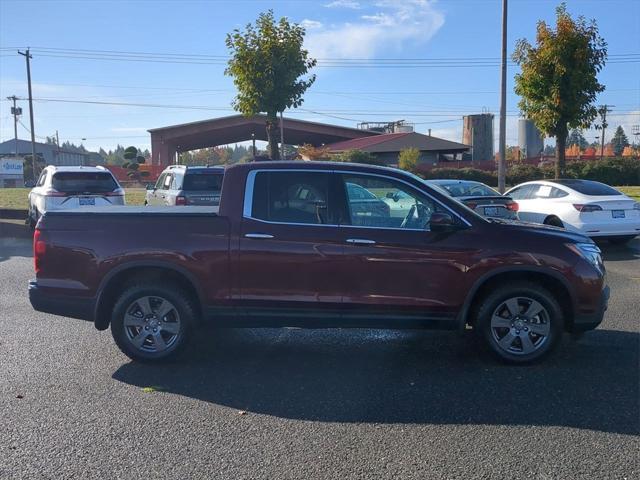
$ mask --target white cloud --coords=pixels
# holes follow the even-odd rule
[[[300,22],[301,26],[302,26],[307,30],[319,29],[323,27],[322,23],[318,21],[307,19],[305,19]]]
[[[360,9],[361,7],[359,2],[354,0],[336,0],[324,5],[327,8],[339,8],[356,9]]]
[[[314,30],[307,35],[306,46],[313,57],[320,58],[373,58],[380,50],[389,49],[399,51],[408,43],[422,44],[428,41],[444,24],[444,16],[442,12],[434,8],[433,2],[429,0],[407,0],[403,2],[382,1],[375,4],[381,11],[361,16],[354,21]]]

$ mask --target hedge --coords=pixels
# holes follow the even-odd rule
[[[576,161],[568,163],[565,178],[577,178],[598,181],[606,184],[619,186],[640,185],[640,160],[631,158],[614,158],[600,161]],[[497,172],[470,168],[435,168],[431,170],[418,172],[424,179],[457,179],[477,181],[493,186],[497,186]],[[516,164],[508,167],[507,172],[506,183],[510,185],[516,185],[523,182],[544,179],[553,179],[555,174],[553,165],[546,165],[541,167],[525,164]]]

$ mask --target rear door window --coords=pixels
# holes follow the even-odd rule
[[[36,186],[40,186],[44,185],[47,175],[47,171],[43,171],[40,175],[40,176],[36,185]]]
[[[187,173],[184,177],[182,189],[186,191],[209,191],[220,192],[222,184],[223,175],[216,173]]]
[[[59,192],[70,193],[103,193],[110,192],[118,188],[117,183],[111,174],[107,172],[56,172],[52,178],[52,187]]]
[[[165,173],[161,174],[157,181],[155,185],[155,189],[160,189],[164,183],[165,179],[167,175],[168,174]]]
[[[252,218],[281,223],[298,224],[333,224],[332,207],[329,203],[329,183],[330,173],[287,171],[257,172],[255,177],[251,213]]]
[[[537,190],[540,184],[531,184],[516,188],[507,195],[510,197],[517,200],[524,200],[533,198],[532,196],[533,192]]]
[[[162,187],[163,190],[169,190],[171,186],[173,176],[171,174],[167,174],[164,180]]]

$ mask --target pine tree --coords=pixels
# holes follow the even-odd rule
[[[613,148],[613,152],[615,156],[621,156],[623,151],[625,147],[629,146],[630,144],[622,126],[618,126],[615,132],[611,142]]]

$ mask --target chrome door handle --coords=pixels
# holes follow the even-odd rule
[[[366,239],[351,238],[346,240],[347,243],[365,245],[372,245],[376,244],[376,242],[372,240]]]
[[[260,239],[273,239],[274,237],[273,235],[260,233],[248,233],[243,235],[245,238]]]

